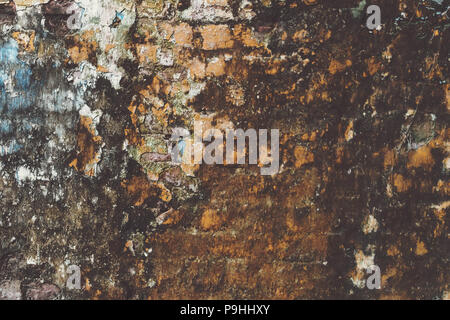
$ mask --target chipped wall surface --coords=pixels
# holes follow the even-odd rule
[[[449,133],[448,124],[450,105],[449,65],[450,31],[449,1],[375,0],[371,1],[283,0],[169,0],[50,0],[16,1],[0,0],[0,299],[399,299],[445,299],[449,297]],[[178,165],[169,161],[168,141],[175,127],[193,128],[197,119],[212,128],[280,129],[280,173],[270,176],[261,175],[259,165]],[[370,4],[380,5],[383,25],[372,32],[365,27],[365,7]],[[375,263],[381,270],[381,290],[366,289],[367,268]],[[66,286],[72,265],[80,266],[81,290],[71,290]]]

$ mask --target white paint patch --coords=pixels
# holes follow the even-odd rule
[[[443,165],[444,169],[448,171],[449,169],[450,171],[450,157],[448,157],[443,160]]]
[[[440,210],[448,209],[446,208],[450,207],[450,201],[446,201],[444,202],[440,203],[442,204],[432,205],[431,208],[441,211]]]
[[[18,168],[16,172],[16,180],[20,183],[26,181],[34,181],[38,178],[37,177],[36,173],[35,173],[28,168],[24,166],[22,166]]]
[[[94,74],[92,73],[81,74],[79,78],[88,81],[96,80],[100,75],[109,80],[113,88],[117,90],[120,89],[120,81],[124,73],[122,69],[118,66],[119,59],[127,57],[131,59],[134,58],[132,52],[125,48],[124,44],[127,42],[128,31],[135,21],[136,15],[133,2],[123,2],[107,0],[92,1],[90,0],[81,0],[76,2],[85,10],[81,19],[82,28],[79,31],[80,35],[86,31],[95,31],[93,40],[97,41],[101,53],[97,55],[98,66],[92,66],[95,70]],[[112,28],[111,25],[119,12],[122,12],[123,16],[120,23],[117,27]],[[107,72],[101,72],[97,70],[97,67],[107,68]]]
[[[32,257],[28,257],[26,261],[27,265],[37,265],[38,262],[36,258]]]
[[[83,106],[79,112],[80,116],[85,117],[92,119],[92,128],[90,129],[93,129],[96,136],[100,136],[97,130],[97,126],[100,122],[101,118],[103,114],[101,110],[98,109],[93,111],[86,105],[84,106]],[[92,169],[94,173],[94,176],[96,176],[98,172],[98,163],[100,162],[103,148],[105,144],[103,143],[96,154],[94,163],[90,164],[87,164],[85,168],[84,167],[85,171],[89,171]]]
[[[366,271],[368,268],[374,265],[375,255],[375,245],[369,245],[367,249],[370,253],[369,255],[364,254],[363,250],[359,250],[355,252],[355,260],[357,265],[356,268],[356,275],[350,278],[354,285],[359,288],[364,288],[366,284],[366,278],[365,280]]]
[[[190,90],[186,98],[186,103],[188,99],[192,99],[196,96],[200,94],[206,86],[206,84],[204,83],[193,83],[190,88]]]
[[[183,11],[181,15],[183,19],[187,20],[196,21],[203,20],[201,21],[218,22],[223,22],[235,19],[234,18],[232,13],[231,6],[230,8],[225,0],[222,5],[217,5],[218,3],[220,1],[202,0],[191,0],[191,7]],[[214,1],[216,5],[212,5]]]
[[[172,52],[170,51],[158,49],[157,54],[158,59],[160,64],[164,66],[173,66],[174,62],[174,60]]]
[[[373,232],[377,232],[378,228],[379,228],[379,224],[375,217],[372,215],[368,215],[365,220],[363,226],[363,231],[366,235]]]
[[[102,115],[103,114],[101,110],[97,109],[98,110],[93,111],[86,105],[84,105],[79,112],[80,116],[82,116],[87,117],[92,119],[93,123],[95,126],[98,125],[101,119]]]

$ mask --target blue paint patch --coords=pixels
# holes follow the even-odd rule
[[[28,110],[32,105],[32,101],[30,101],[28,93],[21,92],[16,96],[9,96],[7,107],[8,107],[8,111],[7,113],[8,115],[12,115],[17,112],[21,110]]]
[[[6,135],[10,133],[11,133],[12,129],[12,125],[10,120],[6,120],[0,119],[0,135]]]
[[[2,72],[0,72],[0,113],[4,111],[3,110],[6,105],[6,90],[4,80],[5,82],[6,78]]]
[[[0,136],[7,141],[0,141],[0,156],[4,156],[15,153],[25,147],[10,135],[14,132],[16,127],[19,131],[15,133],[21,135],[31,131],[32,127],[28,124],[22,125],[20,120],[23,116],[16,113],[19,111],[25,111],[36,104],[41,83],[33,80],[33,73],[31,67],[19,59],[19,48],[18,44],[15,40],[11,39],[0,41],[0,110],[1,114],[0,123]]]
[[[37,123],[31,121],[26,119],[24,119],[21,124],[21,129],[25,132],[30,132],[33,128],[33,126],[37,126]]]
[[[40,134],[46,132],[45,118],[49,112],[63,112],[78,110],[83,102],[83,92],[60,89],[50,89],[58,85],[57,81],[61,81],[63,71],[59,69],[61,65],[57,59],[50,64],[51,68],[42,69],[37,65],[35,70],[33,60],[22,61],[17,41],[10,39],[0,39],[0,156],[10,155],[19,152],[33,152],[33,147],[26,142],[29,137],[34,137],[36,133]],[[37,77],[37,70],[49,73],[47,77]]]
[[[19,110],[27,110],[34,104],[37,94],[36,86],[32,80],[32,71],[30,67],[18,59],[19,51],[18,43],[12,39],[0,43],[0,65],[1,69],[0,74],[0,111],[3,112],[6,108],[9,116]],[[9,88],[5,85],[8,81],[13,84],[13,88]]]
[[[178,142],[178,149],[180,152],[181,156],[183,156],[185,151],[186,146],[186,142],[183,140],[182,140]]]
[[[17,42],[15,40],[11,39],[7,42],[4,42],[4,43],[0,45],[0,65],[6,65],[19,63],[18,59],[17,59],[19,51],[19,47]]]
[[[31,84],[31,78],[32,72],[30,68],[26,67],[17,70],[15,74],[15,88],[18,90],[27,90],[30,88]]]
[[[4,145],[0,145],[0,156],[5,156],[16,152],[23,148],[23,145],[19,144],[16,140],[13,140],[8,143]]]

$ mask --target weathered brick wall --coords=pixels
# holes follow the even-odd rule
[[[449,298],[448,260],[449,150],[448,114],[450,110],[448,1],[268,0],[156,0],[0,1],[0,298],[192,299],[207,298],[243,299],[382,298],[418,299]],[[280,129],[280,173],[263,177],[258,165],[176,165],[168,161],[168,142],[174,127],[193,129],[194,120],[202,120],[206,127]],[[369,291],[365,286],[366,267],[374,263],[382,269],[382,289]],[[365,8],[372,3],[381,6],[382,26],[374,31],[367,30]],[[69,290],[66,286],[70,264],[81,268],[82,290]],[[84,10],[79,17],[67,10],[73,5]]]

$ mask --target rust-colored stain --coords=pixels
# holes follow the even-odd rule
[[[87,175],[92,176],[94,175],[94,169],[91,167],[96,164],[100,161],[98,151],[99,144],[101,143],[102,139],[101,137],[96,135],[95,130],[93,127],[93,122],[91,118],[83,116],[80,116],[80,128],[78,133],[77,144],[77,157],[68,165],[79,171],[83,172]]]

